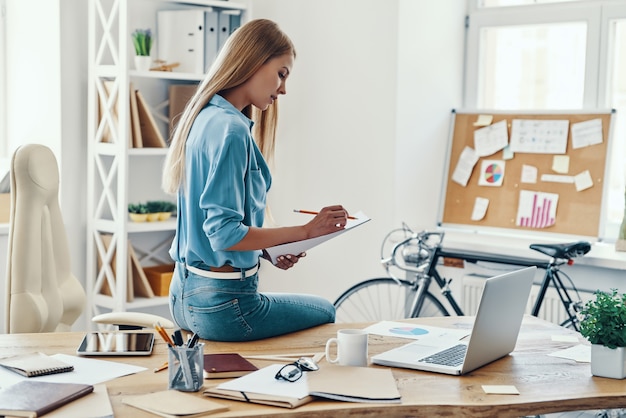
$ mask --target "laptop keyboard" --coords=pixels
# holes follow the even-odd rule
[[[462,364],[464,359],[467,348],[467,345],[463,344],[458,344],[458,345],[451,347],[447,349],[426,357],[420,360],[420,362],[423,362],[448,366],[458,366]]]

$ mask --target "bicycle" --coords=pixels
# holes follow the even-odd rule
[[[373,278],[355,284],[338,297],[334,303],[337,322],[357,322],[390,320],[423,316],[450,316],[449,312],[440,299],[431,292],[430,285],[434,281],[453,312],[457,315],[465,315],[453,296],[450,287],[451,279],[443,278],[437,269],[442,259],[446,258],[459,259],[469,263],[488,262],[524,267],[535,266],[546,271],[539,286],[539,292],[532,307],[531,314],[538,317],[546,293],[551,284],[554,287],[565,310],[567,317],[560,325],[579,330],[577,314],[583,306],[579,293],[570,277],[559,268],[564,264],[573,264],[575,258],[581,257],[590,251],[591,245],[588,241],[554,244],[531,244],[530,248],[548,256],[548,260],[509,256],[503,256],[462,250],[444,249],[442,244],[445,233],[425,231],[414,232],[404,224],[402,228],[393,230],[386,236],[381,247],[381,261],[387,273],[386,277]],[[563,281],[563,277],[567,278],[570,287],[576,296],[574,300]],[[398,277],[392,272],[394,267],[405,273],[405,278]],[[392,238],[398,231],[404,234],[396,244]],[[393,244],[389,256],[385,256],[386,248],[389,244]]]

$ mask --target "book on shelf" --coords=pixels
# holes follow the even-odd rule
[[[143,142],[139,114],[136,91],[137,91],[132,83],[130,83],[130,116],[132,135],[132,148],[143,148]]]
[[[0,359],[0,366],[19,374],[28,377],[40,376],[66,372],[74,370],[73,366],[55,358],[40,352],[33,352],[31,353],[25,353],[3,358]]]
[[[221,378],[229,378],[242,376],[259,369],[256,366],[237,353],[212,353],[210,354],[204,354],[204,379]]]
[[[55,383],[42,381],[24,380],[0,390],[0,416],[37,418],[60,407],[84,396],[92,392],[94,388],[93,385],[72,383]]]
[[[155,119],[151,113],[151,109],[140,90],[135,90],[140,127],[143,147],[167,148],[167,145],[159,129]]]

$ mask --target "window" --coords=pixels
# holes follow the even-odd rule
[[[560,2],[555,4],[531,4],[527,1],[475,0],[468,19],[467,62],[464,103],[467,108],[503,110],[597,110],[616,109],[615,126],[613,127],[611,152],[607,159],[610,171],[608,178],[609,182],[602,222],[605,231],[600,234],[609,240],[616,239],[624,213],[624,203],[626,150],[626,0],[596,0]],[[528,5],[512,6],[511,3]]]

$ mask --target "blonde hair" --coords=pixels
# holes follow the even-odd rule
[[[265,19],[255,19],[241,26],[230,36],[195,93],[186,106],[174,131],[165,161],[161,187],[166,193],[175,194],[185,184],[185,157],[186,141],[195,118],[215,94],[237,87],[245,82],[264,64],[271,59],[290,53],[295,57],[295,49],[291,41],[273,21]],[[249,105],[241,111],[255,122],[252,136],[268,162],[273,159],[278,112],[277,100],[264,111]]]

